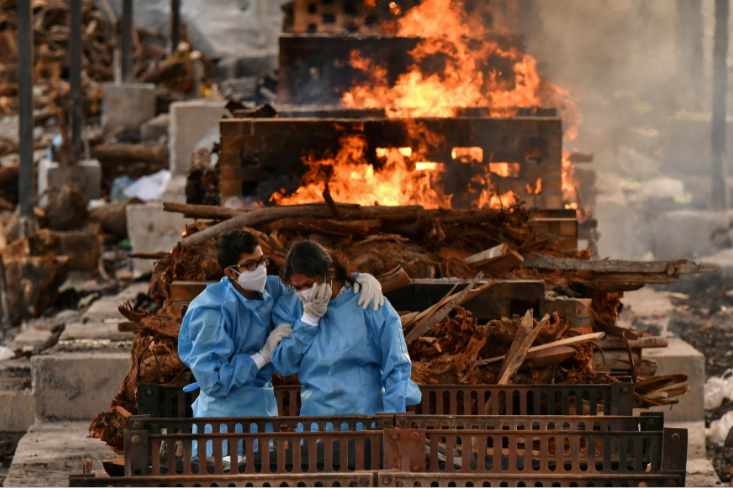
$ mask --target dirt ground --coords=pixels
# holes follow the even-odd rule
[[[706,358],[705,372],[707,378],[720,375],[733,366],[733,292],[730,297],[715,279],[705,281],[695,280],[679,283],[673,291],[690,296],[686,298],[676,294],[670,298],[675,306],[670,318],[669,330],[703,353]],[[727,448],[707,441],[707,454],[722,481],[727,484],[733,479],[733,447]],[[733,410],[733,402],[726,399],[719,408],[706,411],[706,428],[713,421],[719,419],[727,412]]]

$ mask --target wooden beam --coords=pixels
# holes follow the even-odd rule
[[[550,343],[530,348],[528,352],[530,353],[544,350],[559,346],[576,344],[599,340],[605,336],[605,332],[598,332],[564,339]],[[477,363],[478,366],[481,366],[501,361],[507,356],[505,355],[482,360]]]
[[[608,260],[583,260],[568,258],[562,258],[531,253],[524,256],[523,267],[552,270],[573,271],[586,271],[598,273],[654,274],[665,274],[669,276],[676,276],[690,274],[718,272],[715,268],[695,263],[687,260],[646,262],[636,261]]]

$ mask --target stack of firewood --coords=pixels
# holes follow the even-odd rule
[[[68,82],[69,58],[68,51],[70,18],[68,0],[33,0],[34,79],[37,86],[34,91],[36,110],[34,116],[38,124],[51,117],[56,116],[62,100],[68,99]],[[113,80],[114,51],[117,45],[117,17],[107,3],[84,0],[82,7],[82,78],[86,114],[99,114],[102,95],[101,83]],[[185,93],[193,86],[193,72],[189,56],[190,48],[167,59],[165,47],[167,41],[156,33],[137,28],[134,37],[134,74],[136,79],[146,82],[160,83],[169,89]],[[0,114],[17,112],[17,66],[18,58],[16,8],[16,0],[0,0]],[[0,140],[0,155],[3,155],[3,144]],[[11,152],[16,148],[8,147],[6,151]]]
[[[570,256],[556,247],[555,241],[532,231],[528,212],[520,206],[508,209],[426,211],[420,207],[364,207],[331,203],[248,210],[165,203],[165,209],[201,219],[188,226],[181,243],[170,252],[133,256],[157,260],[148,294],[163,305],[155,314],[135,310],[128,304],[119,308],[139,332],[133,347],[130,370],[108,412],[99,413],[90,431],[120,451],[126,414],[134,413],[137,384],[151,382],[183,387],[192,377],[175,352],[182,316],[171,300],[172,281],[214,281],[223,275],[216,261],[216,243],[218,236],[235,229],[245,229],[258,234],[265,254],[272,256],[270,275],[279,272],[290,244],[305,237],[341,251],[350,259],[353,271],[368,272],[378,277],[385,292],[409,284],[411,278],[460,277],[473,279],[461,291],[456,287],[435,305],[420,313],[402,313],[403,328],[413,362],[413,378],[417,383],[488,384],[608,383],[618,381],[634,381],[637,405],[644,407],[676,403],[675,397],[686,392],[685,376],[646,377],[630,350],[630,342],[639,341],[643,333],[618,327],[619,292],[639,288],[649,282],[675,281],[680,274],[708,271],[688,261],[664,263],[638,263],[618,261],[591,261],[589,252],[580,252]],[[506,317],[482,325],[460,306],[496,283],[496,279],[543,278],[547,290],[557,295],[593,297],[593,326],[586,329],[570,327],[568,318],[556,314],[535,321],[530,312],[521,319]],[[630,377],[596,373],[593,359],[600,339],[606,335],[618,337],[629,351]],[[296,379],[275,377],[274,382],[291,383]]]

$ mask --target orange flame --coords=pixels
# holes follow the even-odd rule
[[[273,194],[270,200],[279,205],[288,205],[319,202],[323,201],[323,193],[327,182],[332,196],[336,201],[364,205],[382,205],[393,206],[415,204],[428,209],[441,208],[451,208],[451,195],[446,195],[438,183],[440,173],[437,163],[417,163],[427,165],[422,171],[415,171],[415,167],[404,148],[380,148],[379,154],[385,163],[378,169],[367,163],[368,144],[364,138],[359,135],[347,135],[340,139],[340,147],[334,158],[305,162],[311,167],[302,180],[303,184],[296,192],[289,196],[279,193]]]
[[[559,110],[566,126],[566,139],[573,140],[577,135],[577,127],[582,121],[574,100],[568,92],[541,78],[537,72],[536,61],[531,55],[520,52],[516,47],[501,47],[497,41],[488,39],[486,30],[479,22],[468,17],[458,5],[450,0],[424,0],[420,5],[409,10],[397,22],[397,36],[422,38],[410,53],[414,63],[407,73],[402,74],[392,86],[389,82],[385,65],[377,65],[357,51],[351,52],[351,67],[362,72],[368,81],[352,88],[342,95],[342,105],[351,108],[375,108],[388,107],[388,117],[455,117],[457,108],[474,107],[489,107],[493,116],[514,116],[518,107],[552,106]],[[512,76],[500,78],[496,71],[485,71],[488,58],[508,61],[512,67]],[[441,73],[424,72],[420,65],[422,61],[438,57],[443,63]]]
[[[575,177],[575,166],[570,160],[571,153],[567,151],[563,151],[562,158],[562,185],[563,199],[566,209],[578,209],[577,192],[578,181]]]

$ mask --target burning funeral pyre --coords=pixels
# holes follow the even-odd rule
[[[672,405],[687,390],[685,374],[655,377],[656,364],[641,358],[641,347],[666,345],[664,340],[616,326],[623,292],[709,270],[688,261],[661,262],[593,261],[591,250],[578,250],[579,221],[589,221],[588,197],[579,193],[572,162],[583,158],[562,151],[562,141],[574,139],[582,119],[570,95],[538,74],[536,60],[524,51],[521,41],[500,28],[486,29],[475,2],[425,1],[403,12],[395,2],[386,4],[393,17],[373,29],[354,20],[355,29],[368,36],[313,36],[296,0],[290,33],[282,35],[278,100],[285,105],[235,111],[233,119],[222,120],[216,177],[199,164],[191,172],[189,202],[211,201],[212,188],[218,188],[223,206],[166,204],[166,210],[198,219],[186,229],[181,243],[169,253],[134,256],[157,261],[148,292],[160,305],[156,312],[135,309],[132,303],[119,307],[138,333],[132,349],[131,368],[108,412],[99,413],[90,432],[121,452],[125,418],[136,411],[137,385],[148,382],[180,387],[194,380],[176,354],[178,331],[188,303],[209,282],[223,277],[215,259],[217,238],[230,230],[245,229],[258,235],[264,253],[272,257],[268,273],[278,274],[291,244],[302,239],[312,239],[347,256],[352,272],[368,272],[379,278],[384,292],[400,313],[413,364],[413,381],[425,384],[595,384],[632,381],[636,407]],[[275,377],[275,384],[297,383],[297,378]],[[367,1],[367,13],[383,2]]]

